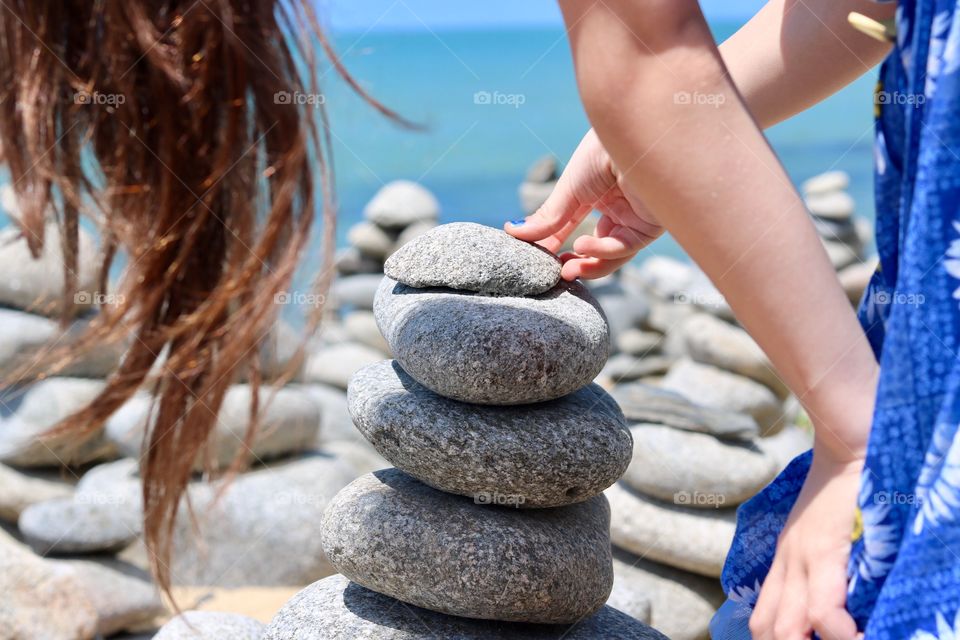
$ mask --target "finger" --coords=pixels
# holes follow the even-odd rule
[[[629,261],[630,257],[617,260],[605,260],[589,257],[577,256],[572,258],[568,258],[564,263],[561,272],[561,276],[566,280],[574,280],[578,278],[587,279],[595,279],[603,277],[614,272]]]
[[[763,583],[758,601],[750,618],[749,627],[753,640],[774,640],[773,628],[782,591],[782,585],[785,574],[783,563],[775,559],[772,567]]]
[[[560,231],[536,243],[554,254],[562,247],[569,237],[572,232],[578,227],[581,221],[574,217],[567,222]]]
[[[556,187],[541,207],[533,214],[524,219],[508,222],[505,226],[505,230],[519,239],[534,242],[544,240],[552,236],[557,236],[570,221],[577,220],[572,229],[590,212],[591,207],[587,205],[582,205],[567,187],[561,182]],[[567,239],[563,237],[561,243]]]
[[[855,621],[846,609],[847,582],[844,562],[825,562],[819,564],[812,574],[809,583],[810,594],[809,613],[813,629],[823,638],[833,640],[852,640],[857,637],[858,631]]]
[[[602,259],[613,260],[633,256],[653,240],[644,236],[632,229],[619,225],[615,225],[603,235],[598,225],[598,236],[582,236],[575,241],[573,247],[576,252],[583,255]]]
[[[812,628],[809,621],[807,605],[807,591],[808,587],[806,573],[802,566],[788,567],[783,584],[783,593],[790,596],[780,598],[774,623],[774,640],[806,640],[810,635]]]

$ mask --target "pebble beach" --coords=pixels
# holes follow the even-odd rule
[[[643,255],[616,275],[592,282],[561,283],[555,257],[489,226],[455,220],[436,196],[417,182],[396,180],[373,193],[335,258],[337,276],[326,302],[323,329],[307,340],[305,357],[282,388],[261,388],[261,430],[248,449],[243,445],[253,388],[239,379],[227,394],[209,452],[199,461],[189,491],[196,527],[184,513],[177,524],[171,573],[182,614],[177,616],[152,583],[142,538],[138,464],[152,404],[145,391],[83,437],[39,438],[51,427],[94,397],[123,353],[123,345],[96,351],[54,376],[5,390],[0,409],[0,637],[29,639],[156,638],[318,639],[323,638],[707,638],[709,618],[724,599],[718,580],[734,531],[736,507],[758,492],[813,440],[808,418],[713,286],[696,266],[677,258]],[[97,291],[98,239],[82,232],[76,321],[62,329],[62,263],[54,224],[42,258],[33,262],[14,224],[0,229],[0,370],[6,376],[80,332],[109,296]],[[876,268],[869,222],[856,214],[848,175],[835,171],[811,177],[800,186],[822,242],[853,305]],[[314,304],[305,294],[278,296],[281,318],[261,350],[261,364],[269,379],[289,369],[304,336],[289,318]],[[551,156],[535,161],[517,183],[520,207],[533,212],[555,185],[559,168]],[[226,470],[241,451],[251,464],[224,489],[207,470]],[[7,218],[17,218],[16,201],[7,191],[2,200]]]

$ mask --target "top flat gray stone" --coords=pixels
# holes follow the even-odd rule
[[[403,284],[418,288],[443,287],[493,295],[520,296],[538,295],[551,289],[560,279],[561,264],[558,258],[543,248],[517,239],[501,230],[473,223],[453,223],[437,227],[402,247],[385,262],[384,272],[387,276]]]

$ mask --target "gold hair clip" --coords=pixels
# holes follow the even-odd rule
[[[862,14],[857,12],[851,12],[848,16],[848,21],[852,27],[870,37],[883,42],[896,42],[896,27],[895,20],[878,21]]]

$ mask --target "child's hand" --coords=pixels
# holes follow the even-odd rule
[[[595,208],[604,215],[597,224],[596,236],[582,236],[574,242],[574,253],[561,256],[564,261],[562,276],[568,280],[579,278],[599,278],[612,272],[630,260],[636,253],[663,233],[661,226],[638,200],[630,196],[623,187],[621,177],[592,128],[579,145],[549,198],[538,211],[519,224],[511,222],[506,225],[506,231],[520,239],[537,242],[551,251],[557,251],[583,219]]]
[[[863,460],[842,460],[815,450],[813,463],[801,492],[779,539],[775,559],[761,590],[760,596],[749,624],[753,640],[807,639],[814,630],[825,640],[852,640],[857,637],[857,629],[854,621],[845,608],[847,589],[847,569]]]

